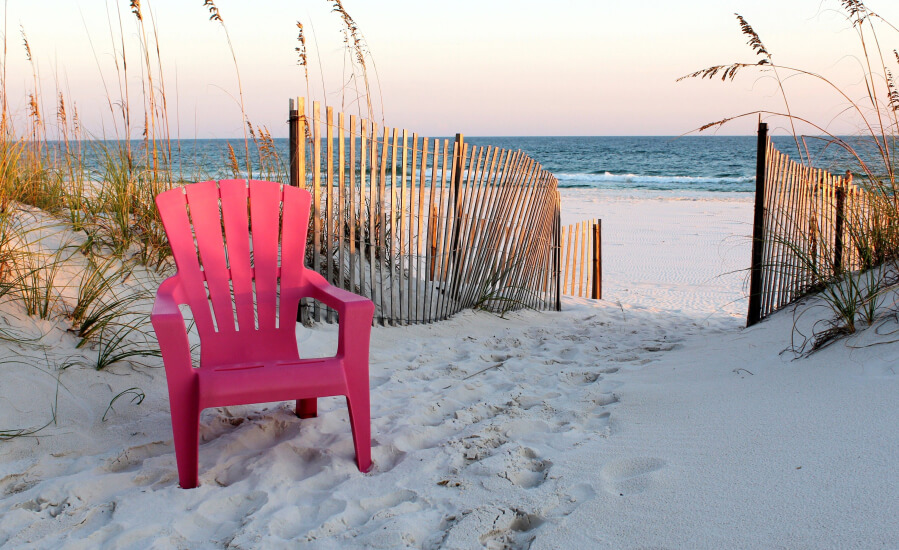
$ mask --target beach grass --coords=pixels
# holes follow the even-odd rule
[[[897,306],[880,298],[897,283],[892,275],[899,260],[899,160],[896,155],[899,138],[899,92],[892,72],[899,70],[899,53],[887,47],[885,37],[887,33],[895,39],[899,29],[872,11],[861,0],[843,0],[841,6],[846,22],[857,37],[858,52],[848,52],[858,58],[863,69],[863,84],[866,91],[861,97],[854,96],[853,91],[822,74],[796,67],[780,65],[747,20],[736,13],[740,28],[757,59],[752,62],[741,62],[711,66],[679,78],[719,78],[723,81],[733,80],[739,73],[749,70],[771,76],[783,101],[783,111],[757,110],[702,125],[698,131],[716,128],[733,120],[750,116],[760,116],[784,120],[791,130],[797,157],[802,164],[813,166],[814,161],[807,146],[808,139],[824,140],[826,147],[840,148],[851,161],[848,168],[867,197],[867,209],[847,209],[844,222],[849,242],[843,244],[860,259],[860,267],[852,268],[845,262],[836,262],[834,251],[818,248],[811,251],[807,246],[809,234],[799,234],[799,241],[792,237],[777,237],[777,244],[790,250],[805,271],[812,275],[805,290],[818,293],[831,310],[832,320],[819,326],[802,348],[818,349],[841,335],[854,333],[861,326],[872,326],[878,319],[898,313]],[[806,79],[821,86],[823,92],[845,105],[835,120],[847,120],[863,130],[849,139],[830,132],[834,120],[819,123],[797,114],[800,106],[793,105],[784,84],[787,79]],[[768,265],[774,271],[790,271],[791,265]],[[809,128],[814,135],[800,135],[799,127]],[[804,220],[787,220],[787,223],[804,223]]]
[[[114,60],[117,85],[107,89],[112,124],[98,135],[92,135],[82,127],[75,101],[58,92],[51,97],[56,113],[42,112],[44,98],[31,47],[24,29],[21,33],[27,61],[31,64],[33,86],[28,92],[26,113],[11,112],[5,70],[0,76],[0,298],[33,318],[63,323],[86,355],[67,364],[88,364],[98,369],[158,353],[148,322],[152,292],[126,283],[136,267],[164,276],[172,267],[171,254],[154,201],[156,195],[182,182],[180,167],[175,164],[166,90],[155,24],[138,1],[132,1],[129,13],[115,10],[109,30],[115,49]],[[282,179],[285,174],[268,130],[249,126],[267,177]],[[134,39],[142,56],[137,61],[127,57],[125,43]],[[28,340],[10,327],[3,327],[3,334],[22,345]],[[3,437],[27,436],[33,429],[3,431]],[[4,34],[4,56],[9,56],[8,35]],[[250,169],[249,142],[243,163]],[[137,33],[124,30],[129,23],[136,24]],[[43,243],[61,238],[62,242]],[[133,78],[137,69],[141,79]]]
[[[216,177],[199,169],[186,175],[178,144],[177,118],[170,115],[172,95],[167,85],[156,22],[149,2],[132,1],[110,8],[106,40],[112,44],[113,77],[102,80],[109,120],[98,133],[84,127],[76,100],[60,90],[67,89],[57,76],[53,94],[46,93],[25,27],[19,33],[31,73],[23,102],[11,101],[5,68],[9,56],[16,55],[10,33],[4,31],[0,77],[0,300],[11,303],[32,318],[64,323],[80,349],[97,353],[89,362],[76,357],[71,364],[89,364],[97,369],[159,353],[147,321],[153,289],[125,283],[138,272],[153,279],[170,275],[174,266],[166,235],[154,202],[156,195],[182,183]],[[242,143],[235,147],[228,143],[228,155],[221,159],[221,171],[236,177],[288,182],[287,162],[279,156],[269,127],[252,123],[248,116],[237,56],[224,15],[213,0],[205,0],[201,8],[208,12],[210,23],[222,29],[226,51],[233,61],[241,113]],[[374,64],[361,31],[340,1],[333,1],[332,10],[342,23],[343,42],[351,62],[344,67],[346,84],[340,91],[343,104],[366,105],[368,117],[374,118],[368,63]],[[310,91],[305,36],[300,22],[297,55],[306,87]],[[68,240],[57,247],[41,244],[48,231]],[[13,327],[0,327],[0,332],[18,337]],[[25,103],[23,112],[13,112],[8,105]],[[384,222],[378,215],[376,225]]]

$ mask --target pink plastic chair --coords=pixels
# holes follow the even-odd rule
[[[159,286],[151,317],[164,361],[168,385],[177,464],[182,489],[198,486],[199,413],[205,408],[297,399],[296,412],[302,419],[317,416],[317,397],[344,395],[347,399],[358,468],[365,473],[370,467],[369,341],[374,305],[370,300],[329,285],[323,277],[303,266],[311,198],[307,191],[266,181],[225,180],[201,182],[162,193],[155,198],[177,264],[177,273]],[[301,360],[294,331],[300,298],[311,297],[336,310],[339,316],[338,347],[335,357]],[[201,340],[199,368],[193,366],[183,317],[177,305],[189,305]]]

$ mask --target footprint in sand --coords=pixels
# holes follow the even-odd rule
[[[563,382],[574,385],[586,385],[594,383],[601,378],[601,372],[597,371],[564,371],[559,373],[559,377]]]
[[[619,397],[614,393],[604,393],[599,396],[593,399],[594,404],[599,407],[603,407],[614,404],[619,402]]]
[[[462,456],[467,464],[480,461],[493,455],[494,450],[508,442],[508,437],[498,428],[494,426],[487,426],[485,429],[478,433],[463,437],[456,446],[461,446]],[[454,441],[450,441],[450,446],[453,446]]]
[[[510,481],[513,485],[527,489],[537,487],[545,482],[552,462],[548,460],[540,460],[537,454],[533,449],[526,447],[520,447],[510,452],[506,462],[506,466],[500,476]]]
[[[207,541],[221,537],[245,521],[268,502],[268,495],[262,491],[252,491],[247,493],[233,494],[226,496],[215,496],[206,499],[198,505],[196,509],[187,513],[174,522],[173,526],[176,532],[189,541]]]
[[[328,505],[334,512],[325,514],[325,518],[317,528],[305,533],[304,538],[308,541],[333,537],[344,542],[339,547],[359,547],[355,537],[361,533],[366,533],[365,548],[395,548],[410,547],[413,541],[401,530],[394,528],[398,522],[395,518],[408,517],[429,508],[429,503],[419,497],[417,493],[407,489],[403,489],[372,497],[357,499],[355,495],[345,500],[341,499],[344,495],[337,493],[332,496],[337,500]]]
[[[611,412],[610,408],[619,402],[619,398],[617,394],[612,392],[603,392],[592,398],[589,397],[584,407],[574,412],[575,417],[578,419],[577,423],[581,428],[604,437],[609,437],[612,432],[612,425]]]
[[[603,466],[600,474],[604,489],[610,494],[617,496],[624,496],[643,492],[652,487],[655,481],[653,474],[665,467],[667,463],[662,459],[646,457],[635,457],[614,460]]]
[[[0,495],[11,495],[20,493],[28,490],[39,482],[37,479],[30,479],[29,476],[31,468],[25,471],[27,472],[10,474],[0,479]]]
[[[557,487],[552,498],[548,499],[548,506],[541,512],[544,517],[557,519],[568,516],[584,503],[594,499],[596,494],[592,486],[583,482],[563,489]]]
[[[403,461],[407,454],[406,452],[401,450],[394,445],[389,443],[383,446],[376,441],[372,448],[372,456],[375,472],[383,473],[388,472],[401,462]]]
[[[461,517],[453,517],[440,541],[435,541],[435,547],[451,549],[486,548],[528,548],[536,536],[532,531],[544,523],[545,519],[539,515],[515,508],[511,509],[485,507],[472,510],[466,510],[461,513]]]
[[[583,423],[583,427],[584,429],[597,434],[603,437],[609,437],[611,434],[611,411],[604,411],[597,413],[592,413]]]
[[[171,444],[163,441],[158,441],[136,446],[130,447],[124,450],[115,457],[107,460],[101,467],[103,471],[114,473],[125,471],[136,467],[142,464],[146,459],[173,453],[173,448]]]
[[[63,497],[54,493],[53,496],[40,496],[17,505],[14,507],[34,512],[45,518],[55,518],[59,515],[68,511],[73,506],[73,502],[67,497]],[[79,503],[76,497],[74,504]]]
[[[416,493],[407,489],[402,489],[397,491],[373,497],[359,499],[354,505],[359,507],[364,514],[356,514],[359,521],[357,525],[362,525],[368,522],[369,518],[374,520],[387,518],[397,515],[398,510],[395,508],[402,507],[408,511],[412,511],[411,508],[418,509],[422,509],[426,507],[426,503],[422,502]]]

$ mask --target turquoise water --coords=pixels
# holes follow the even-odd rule
[[[561,187],[577,187],[611,189],[677,190],[728,192],[749,192],[754,190],[756,137],[689,137],[679,138],[650,136],[646,137],[554,137],[472,138],[468,141],[475,144],[488,143],[508,149],[522,149],[556,175]]]
[[[560,187],[623,190],[637,189],[671,191],[754,192],[757,140],[755,136],[694,136],[680,137],[646,136],[642,137],[465,137],[468,143],[476,145],[491,145],[513,150],[521,149],[558,177]],[[227,167],[228,147],[229,142],[240,158],[244,149],[243,140],[201,140],[173,141],[173,157],[176,170],[186,180],[232,177]],[[810,147],[815,165],[842,173],[849,164],[838,156],[836,148],[824,149],[819,141],[811,140]],[[791,137],[777,136],[773,141],[782,152],[795,153],[795,145]],[[287,163],[287,139],[275,139],[275,145],[285,167]],[[253,164],[258,166],[258,160],[251,149]],[[134,146],[141,146],[142,142],[134,142]]]

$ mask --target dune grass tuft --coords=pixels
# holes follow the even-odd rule
[[[814,227],[796,236],[773,236],[772,241],[790,251],[799,266],[776,263],[765,268],[780,274],[795,273],[797,268],[810,277],[805,290],[817,293],[831,311],[832,319],[820,324],[800,348],[804,350],[821,348],[840,336],[854,333],[862,326],[871,326],[880,318],[897,313],[898,306],[883,299],[884,293],[896,284],[893,274],[899,262],[899,188],[896,153],[899,142],[899,93],[892,75],[899,69],[899,50],[886,48],[886,35],[899,40],[899,29],[872,11],[860,0],[841,0],[842,14],[858,40],[859,52],[851,52],[859,59],[863,72],[862,95],[822,74],[800,68],[777,64],[753,27],[741,15],[735,14],[742,33],[748,37],[748,44],[760,60],[715,65],[686,75],[677,80],[720,77],[725,81],[733,80],[742,70],[752,70],[773,78],[784,105],[784,111],[758,110],[729,117],[701,126],[698,131],[714,129],[739,118],[760,116],[783,120],[789,124],[800,163],[812,167],[814,162],[806,145],[808,139],[824,140],[825,148],[834,147],[844,151],[851,165],[840,167],[840,173],[847,168],[856,178],[855,183],[865,195],[864,207],[853,206],[847,209],[844,221],[848,242],[843,243],[847,254],[857,259],[854,263],[834,261],[834,250],[821,249],[824,243],[814,240]],[[831,97],[843,107],[833,121],[818,123],[797,113],[789,101],[784,82],[795,77],[820,86],[822,97]],[[863,130],[849,139],[828,130],[836,121],[845,121]],[[796,125],[808,127],[815,135],[801,136]],[[806,220],[789,220],[790,223],[806,224]]]

